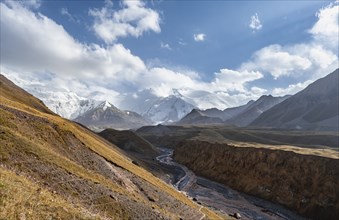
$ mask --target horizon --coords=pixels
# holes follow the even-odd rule
[[[177,92],[188,97],[211,95],[221,101],[214,105],[207,101],[198,106],[202,108],[215,107],[221,109],[238,106],[265,95],[282,96],[295,94],[317,79],[321,78],[338,68],[338,1],[276,1],[272,2],[260,1],[241,2],[225,1],[210,2],[145,1],[87,1],[82,4],[75,1],[1,1],[1,71],[4,75],[22,86],[36,86],[54,91],[71,91],[82,97],[108,101],[121,108],[122,99],[136,99],[146,90],[159,97],[167,97]]]

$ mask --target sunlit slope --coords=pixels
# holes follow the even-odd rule
[[[101,138],[87,129],[54,114],[44,106],[42,102],[19,88],[1,75],[0,112],[0,159],[1,163],[0,194],[1,201],[0,218],[11,219],[23,218],[34,219],[42,219],[52,217],[64,219],[74,218],[79,219],[126,219],[130,218],[153,219],[199,219],[205,215],[212,219],[221,218],[206,208],[202,208],[145,170],[133,164],[131,160],[122,154],[119,149]]]

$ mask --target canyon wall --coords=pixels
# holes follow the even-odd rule
[[[239,191],[260,197],[283,205],[305,216],[315,219],[335,219],[339,214],[339,160],[319,156],[299,154],[289,151],[275,150],[263,148],[240,147],[236,147],[225,144],[210,143],[198,140],[187,140],[179,143],[174,152],[174,159],[192,169],[196,174],[221,183]]]

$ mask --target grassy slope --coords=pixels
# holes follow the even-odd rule
[[[38,100],[17,87],[1,76],[0,99],[0,144],[1,178],[0,186],[6,190],[1,190],[1,202],[5,204],[0,213],[0,218],[6,217],[15,218],[20,215],[28,215],[34,218],[42,218],[49,215],[56,214],[61,218],[71,215],[77,218],[91,218],[97,216],[105,216],[119,219],[133,217],[128,211],[139,205],[144,213],[155,209],[153,217],[179,218],[180,213],[176,213],[171,204],[160,205],[150,202],[138,189],[130,190],[127,179],[122,185],[119,181],[113,181],[108,174],[99,171],[86,164],[87,159],[77,158],[77,153],[68,148],[77,148],[94,163],[96,162],[92,157],[98,156],[99,164],[102,159],[118,168],[129,172],[135,175],[140,179],[142,184],[150,184],[150,188],[155,189],[156,192],[161,192],[172,198],[180,205],[193,210],[192,216],[202,214],[197,211],[200,207],[180,193],[145,170],[133,164],[131,160],[120,153],[118,149],[87,129],[53,114]],[[33,205],[35,200],[25,201],[16,197],[18,201],[7,196],[11,194],[35,195],[35,191],[40,188],[47,195],[38,206],[24,211],[20,207]],[[93,189],[94,193],[103,194],[108,193],[114,194],[113,198],[117,197],[120,201],[116,202],[108,196],[103,196],[95,199],[85,193]],[[203,208],[202,212],[212,219],[220,219],[220,217],[210,210]],[[18,179],[18,185],[9,186],[9,182],[13,179]],[[60,185],[53,184],[61,176]],[[26,188],[20,187],[21,183],[30,185]],[[52,191],[58,195],[51,194]],[[79,191],[77,187],[83,189]]]

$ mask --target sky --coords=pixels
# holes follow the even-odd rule
[[[125,94],[132,94],[136,97],[141,90],[150,89],[156,96],[163,97],[173,94],[173,89],[189,94],[197,91],[212,94],[226,100],[227,106],[216,106],[220,108],[238,106],[267,93],[276,96],[296,93],[311,83],[338,68],[338,22],[339,6],[338,1],[209,1],[168,1],[164,0],[142,1],[137,0],[115,1],[88,1],[72,0],[47,1],[35,0],[12,1],[2,0],[1,5],[1,72],[9,78],[19,78],[24,82],[35,82],[49,88],[56,88],[74,92],[81,96],[108,100],[119,106],[120,97]]]

